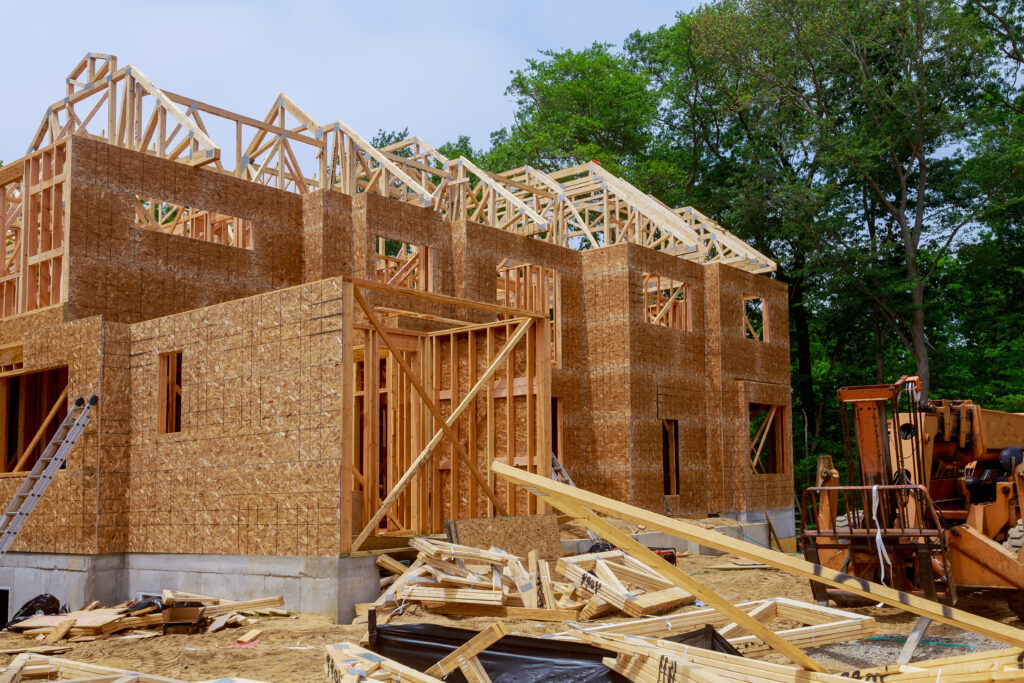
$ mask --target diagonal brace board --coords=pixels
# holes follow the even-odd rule
[[[590,510],[643,525],[652,530],[656,530],[711,548],[763,563],[807,579],[846,590],[874,601],[878,601],[939,622],[974,632],[1017,647],[1024,647],[1024,631],[977,615],[852,576],[751,543],[731,538],[717,532],[703,529],[699,526],[673,519],[602,496],[570,487],[540,476],[496,462],[491,467],[497,474],[560,507],[561,501],[584,506]]]
[[[445,432],[444,428],[437,431],[429,442],[405,472],[385,499],[380,508],[352,544],[352,551],[358,550],[372,532],[383,516],[396,501],[418,472],[428,461]],[[520,323],[503,348],[448,418],[440,423],[448,428],[454,425],[495,373],[506,361],[514,349],[533,325],[534,319],[528,318]],[[459,443],[456,439],[452,443]]]

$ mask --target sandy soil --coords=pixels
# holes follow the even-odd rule
[[[321,646],[334,642],[359,640],[366,625],[337,625],[322,616],[302,615],[292,618],[267,618],[258,625],[264,632],[255,647],[233,646],[245,629],[229,629],[212,635],[174,635],[145,639],[127,639],[114,636],[106,640],[74,644],[73,649],[59,657],[197,681],[236,676],[278,683],[294,683],[324,680]],[[730,556],[711,557],[690,555],[679,559],[680,567],[733,602],[781,596],[812,602],[808,582],[776,570],[751,569],[722,571],[712,567],[730,561]],[[891,607],[870,607],[850,610],[874,616],[880,622],[876,640],[827,646],[808,652],[835,672],[893,662],[916,618]],[[999,643],[936,623],[928,631],[924,640],[940,645],[921,646],[915,659],[950,656],[1001,647]],[[441,616],[412,607],[392,623],[430,622],[480,630],[495,620],[489,618]],[[960,606],[1017,627],[1023,626],[1006,607],[999,594],[965,599]],[[563,630],[561,625],[514,621],[509,626],[520,632],[538,634]],[[6,632],[0,633],[0,649],[37,644],[31,637]],[[767,655],[768,661],[786,661],[775,655]],[[0,656],[0,665],[12,658]]]

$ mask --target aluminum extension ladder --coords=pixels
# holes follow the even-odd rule
[[[551,454],[552,464],[551,477],[554,481],[568,485],[574,488],[577,488],[571,477],[554,453]],[[603,543],[602,539],[592,531],[587,530],[587,534],[593,543],[598,544]]]
[[[5,554],[64,462],[90,420],[91,411],[98,401],[98,395],[93,395],[87,400],[83,397],[78,398],[37,461],[31,471],[25,478],[16,494],[0,518],[0,555]]]

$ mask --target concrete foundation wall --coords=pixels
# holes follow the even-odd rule
[[[165,588],[238,600],[283,595],[288,610],[327,615],[344,624],[353,619],[355,603],[373,601],[379,595],[379,575],[374,556],[342,558],[124,553],[96,555],[33,553],[7,553],[0,568],[0,587],[10,588],[8,619],[28,600],[42,593],[51,593],[72,611],[94,599],[109,605],[138,598],[140,593],[158,594]]]

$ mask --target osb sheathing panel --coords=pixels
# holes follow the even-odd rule
[[[721,492],[709,489],[706,471],[708,467],[708,445],[706,437],[706,405],[710,399],[706,384],[706,317],[704,313],[704,266],[659,252],[628,244],[630,328],[629,333],[629,357],[631,392],[630,448],[632,455],[632,504],[663,512],[666,505],[675,514],[704,514],[711,508],[711,498],[721,498]],[[643,281],[644,274],[657,275],[687,283],[692,324],[688,331],[648,323],[645,319]],[[664,482],[662,420],[678,420],[679,434],[679,493],[666,499],[664,495]]]
[[[65,309],[64,303],[46,308],[32,311],[0,319],[0,345],[23,343],[25,335],[30,331],[47,327],[61,323],[64,319]]]
[[[354,265],[352,219],[352,196],[339,192],[318,190],[302,195],[303,225],[303,282],[307,283],[338,276],[352,274],[355,269]]]
[[[142,323],[131,326],[131,397],[127,551],[291,555],[337,555],[339,520],[342,289],[340,279],[331,279]],[[182,432],[157,434],[157,366],[159,353],[182,350]]]
[[[630,331],[628,272],[628,253],[624,244],[581,254],[582,259],[584,323],[582,327],[582,345],[587,356],[579,369],[585,378],[582,396],[588,410],[577,425],[564,424],[566,462],[578,486],[625,501],[631,501],[630,411],[631,399],[629,356]]]
[[[66,468],[58,473],[12,546],[13,551],[40,552],[97,553],[97,509],[98,454],[105,407],[102,402],[93,410],[90,422],[68,457]],[[25,371],[34,371],[66,366],[68,370],[68,401],[100,392],[102,381],[101,349],[103,344],[101,320],[97,317],[66,323],[52,320],[55,316],[52,309],[0,321],[0,335],[15,343],[14,332],[20,327]],[[9,502],[23,481],[22,477],[0,478],[0,498]]]
[[[69,319],[101,314],[110,321],[136,322],[298,284],[302,279],[302,201],[299,195],[76,136],[71,147],[69,259]],[[254,250],[244,249],[136,227],[135,210],[137,196],[207,210],[254,221]]]
[[[721,396],[720,403],[715,409],[715,424],[709,424],[709,475],[712,480],[711,489],[723,491],[720,501],[712,500],[710,511],[755,511],[784,508],[792,506],[792,437],[789,426],[789,410],[785,421],[784,445],[788,469],[784,475],[753,474],[750,463],[749,404],[743,394],[744,380],[774,385],[778,404],[789,406],[788,290],[785,284],[718,264],[706,268],[705,308],[709,321],[709,357],[707,362],[709,387]],[[743,319],[745,295],[763,297],[768,327],[767,341],[746,338]],[[754,499],[748,499],[748,492],[765,491]]]

